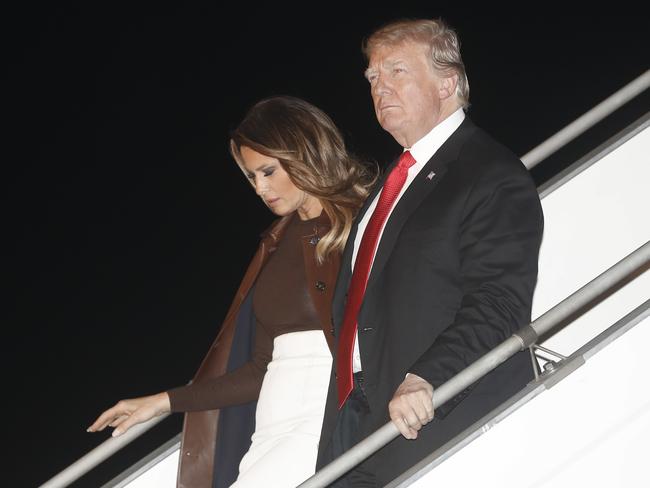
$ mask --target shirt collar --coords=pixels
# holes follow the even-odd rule
[[[461,107],[436,126],[428,133],[415,143],[409,150],[416,161],[415,167],[419,171],[431,158],[435,153],[462,123],[466,115]]]

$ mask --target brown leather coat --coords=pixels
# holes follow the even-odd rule
[[[215,340],[192,381],[197,382],[224,374],[226,371],[239,310],[269,256],[274,252],[281,237],[292,215],[278,220],[262,235],[261,243],[246,272]],[[177,488],[211,488],[216,451],[215,442],[220,411],[216,410],[186,413],[182,433],[177,480]],[[330,257],[321,267],[316,264],[314,248],[318,238],[329,230],[329,226],[319,225],[314,234],[303,238],[303,252],[308,283],[313,283],[309,290],[331,350],[334,344],[332,333],[331,308],[334,288],[341,259],[338,255]]]

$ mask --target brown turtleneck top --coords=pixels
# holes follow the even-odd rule
[[[301,220],[296,213],[289,223],[276,249],[258,276],[253,292],[253,311],[256,317],[255,344],[251,360],[238,369],[213,379],[176,388],[168,391],[172,412],[183,412],[215,409],[249,402],[258,398],[265,372],[272,357],[274,337],[291,332],[322,329],[321,325],[312,300],[308,293],[301,237],[315,234],[315,225],[327,218],[324,211],[320,216],[309,220]]]

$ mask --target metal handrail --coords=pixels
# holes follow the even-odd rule
[[[140,424],[136,424],[123,434],[117,437],[111,437],[46,482],[39,488],[62,488],[67,486],[85,474],[128,444],[169,416],[171,414],[167,413]]]
[[[587,130],[624,104],[650,87],[650,70],[648,70],[600,103],[542,143],[521,157],[521,160],[528,169],[532,168],[563,146]]]
[[[568,142],[589,128],[634,97],[650,87],[650,69],[643,74],[613,94],[605,100],[545,141],[521,157],[526,167],[530,169]],[[111,438],[107,440],[43,484],[38,488],[64,488],[85,474],[119,450],[156,425],[170,414],[166,414],[133,427],[117,438]]]
[[[516,333],[435,390],[433,394],[433,405],[435,409],[449,400],[519,351],[524,350],[534,344],[539,337],[564,321],[596,298],[624,280],[641,268],[650,264],[650,240],[643,245],[539,317],[529,325],[523,327]],[[390,421],[299,485],[299,488],[322,488],[335,480],[383,447],[399,435],[399,429]]]
[[[524,388],[450,440],[387,484],[385,488],[402,488],[420,480],[435,468],[451,458],[462,449],[539,395],[565,379],[585,364],[593,356],[628,332],[643,321],[650,318],[650,298],[649,298],[566,357],[561,355],[555,351],[548,350],[550,357],[564,358],[557,362],[553,359],[541,358],[545,362],[543,368],[544,372],[540,375],[536,374],[536,378]],[[531,348],[539,348],[537,344]],[[533,363],[537,364],[536,356]]]

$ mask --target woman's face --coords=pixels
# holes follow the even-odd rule
[[[242,169],[257,193],[273,213],[280,216],[285,216],[297,211],[301,219],[305,220],[319,216],[322,210],[322,206],[317,198],[297,188],[293,183],[277,159],[263,155],[246,146],[241,146],[240,152],[243,163]]]

